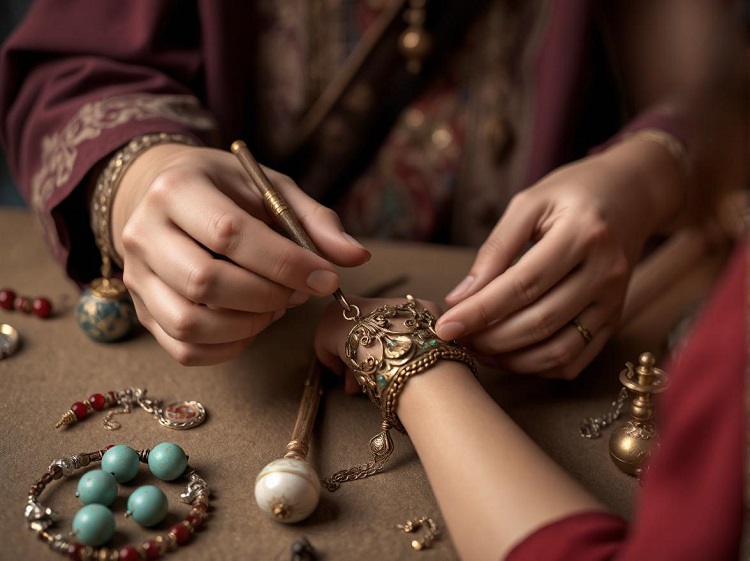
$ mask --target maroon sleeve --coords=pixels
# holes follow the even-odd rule
[[[605,513],[586,513],[568,517],[539,529],[517,545],[506,561],[641,561],[649,558],[664,561],[737,560],[742,535],[743,499],[747,475],[743,466],[747,441],[745,399],[745,385],[747,350],[746,331],[747,304],[745,299],[747,244],[742,243],[683,348],[668,369],[672,384],[657,407],[660,447],[654,455],[631,523],[627,527],[624,521]]]
[[[38,0],[0,50],[0,141],[5,146],[11,171],[31,209],[36,213],[57,259],[65,265],[72,278],[84,282],[97,273],[98,257],[90,231],[85,192],[78,188],[98,161],[137,135],[153,132],[180,132],[207,143],[215,132],[215,123],[195,94],[202,91],[201,33],[195,3],[164,0],[131,0],[124,2]]]

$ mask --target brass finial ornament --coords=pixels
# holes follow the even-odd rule
[[[638,366],[634,368],[631,363],[627,363],[626,368],[620,372],[619,378],[624,387],[635,395],[630,406],[630,418],[619,428],[612,433],[609,445],[610,456],[617,467],[627,474],[639,475],[656,444],[657,432],[654,420],[654,406],[651,395],[664,391],[669,386],[669,379],[664,371],[655,367],[655,359],[651,353],[640,354]]]
[[[320,478],[307,460],[309,449],[309,441],[322,392],[320,380],[322,365],[315,359],[311,365],[305,385],[291,441],[287,445],[287,451],[283,458],[275,460],[266,465],[257,476],[254,489],[255,498],[260,510],[279,523],[295,523],[307,518],[315,511],[319,502],[321,487]]]

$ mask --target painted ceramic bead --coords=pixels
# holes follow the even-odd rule
[[[305,519],[314,511],[319,502],[321,487],[317,474],[307,462],[291,458],[283,458],[274,461],[265,466],[257,476],[255,486],[255,495],[256,501],[261,510],[279,522],[292,523]]]
[[[114,501],[117,496],[118,490],[117,482],[113,474],[107,472],[97,468],[82,475],[77,486],[76,495],[83,504],[100,504],[106,506],[110,505]]]
[[[136,322],[135,308],[124,284],[119,279],[110,279],[98,278],[84,291],[76,307],[76,315],[79,326],[90,338],[100,342],[111,342],[119,340],[128,335]]]
[[[188,463],[188,458],[185,452],[179,445],[169,442],[164,442],[157,445],[149,452],[148,463],[151,473],[155,476],[166,481],[171,481],[181,476],[187,467]]]
[[[139,472],[139,460],[138,453],[132,448],[126,445],[116,445],[105,452],[102,457],[101,464],[101,469],[113,475],[118,483],[125,483],[132,480]]]
[[[115,521],[114,516],[110,509],[105,506],[98,504],[89,504],[78,511],[73,519],[72,526],[73,533],[78,541],[83,544],[94,547],[102,545],[111,539],[114,534],[115,528]]]
[[[168,504],[167,497],[161,489],[152,485],[138,487],[130,496],[127,503],[127,515],[142,526],[149,527],[159,523],[164,519],[168,512]]]

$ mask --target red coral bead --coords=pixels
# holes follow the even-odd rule
[[[14,306],[15,310],[23,312],[28,314],[32,312],[32,304],[30,299],[26,297],[21,296],[17,296],[14,302]]]
[[[43,297],[39,297],[34,299],[32,303],[32,310],[35,315],[41,318],[47,318],[51,315],[52,311],[52,307],[51,303],[48,299]]]
[[[143,550],[147,559],[158,559],[161,555],[161,550],[159,544],[154,540],[149,540],[142,545]]]
[[[97,411],[103,409],[106,403],[105,397],[101,394],[93,394],[87,399],[91,405],[93,409]]]
[[[86,407],[83,402],[76,402],[71,406],[71,410],[75,415],[78,421],[81,421],[86,418],[88,412]]]
[[[68,556],[71,560],[76,561],[81,561],[81,554],[84,547],[81,543],[71,543],[68,548]]]
[[[183,524],[177,524],[170,527],[169,531],[175,534],[177,544],[182,545],[188,540],[190,536],[190,532],[188,528]]]
[[[131,546],[126,546],[121,548],[118,552],[119,557],[119,561],[142,561],[141,557],[138,551],[135,547]]]
[[[2,289],[0,292],[0,307],[7,310],[13,310],[16,297],[16,295],[14,291],[10,289]]]
[[[191,525],[194,529],[198,529],[201,525],[203,521],[203,517],[196,513],[191,513],[187,515],[186,519]]]

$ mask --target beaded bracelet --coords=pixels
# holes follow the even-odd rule
[[[345,345],[346,360],[362,390],[380,409],[383,419],[381,426],[382,430],[370,440],[371,461],[336,473],[321,483],[330,491],[335,491],[341,483],[367,477],[381,471],[393,452],[393,443],[389,432],[392,427],[402,433],[406,432],[397,415],[398,399],[409,378],[430,369],[440,360],[451,360],[465,363],[476,377],[477,371],[473,357],[458,343],[441,339],[435,331],[435,318],[427,309],[418,309],[416,299],[407,294],[407,302],[396,306],[384,305],[363,317],[356,306],[351,306],[355,313],[351,317],[345,312],[343,317],[356,322],[348,335]],[[359,357],[360,347],[367,349],[364,358]]]
[[[108,448],[92,452],[80,453],[72,456],[54,460],[45,474],[31,487],[24,513],[26,525],[48,544],[53,551],[68,555],[71,559],[79,561],[140,561],[144,559],[156,559],[186,543],[190,536],[200,527],[208,512],[210,490],[205,482],[194,469],[188,466],[183,476],[187,481],[186,489],[180,496],[181,501],[191,505],[190,513],[179,523],[171,526],[166,533],[144,542],[138,546],[127,545],[119,548],[92,547],[68,540],[63,534],[53,534],[48,529],[54,525],[54,516],[52,510],[39,502],[39,497],[49,483],[63,477],[70,477],[78,469],[89,465],[94,462],[100,462]],[[138,451],[139,462],[148,463],[149,448]]]
[[[111,420],[114,415],[129,413],[136,406],[153,415],[161,425],[167,428],[178,430],[184,430],[193,428],[201,424],[206,419],[206,411],[203,405],[196,401],[179,401],[164,405],[162,400],[147,398],[147,388],[127,388],[120,391],[110,391],[103,394],[95,393],[83,401],[74,402],[68,411],[66,411],[54,427],[58,428],[71,425],[84,420],[89,414],[119,404],[120,409],[109,412],[103,417],[103,425],[110,430],[117,430],[121,427],[119,422]]]

